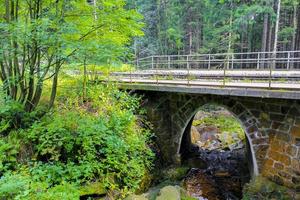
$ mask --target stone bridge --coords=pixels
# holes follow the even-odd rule
[[[227,108],[240,122],[248,139],[251,164],[251,170],[253,175],[261,174],[282,185],[299,189],[300,181],[300,101],[299,95],[285,94],[286,98],[282,95],[270,92],[266,92],[262,91],[262,94],[251,91],[242,94],[242,89],[239,94],[232,91],[220,94],[212,91],[201,92],[197,92],[190,90],[180,90],[162,89],[165,91],[159,91],[159,88],[150,89],[131,85],[131,89],[135,89],[135,91],[144,95],[145,100],[143,105],[148,112],[148,117],[154,126],[154,131],[157,137],[157,141],[160,148],[163,159],[166,163],[172,164],[180,162],[181,158],[181,149],[184,133],[189,130],[194,116],[202,105],[209,104],[216,104]]]

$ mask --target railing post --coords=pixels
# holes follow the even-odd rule
[[[290,68],[290,53],[292,52],[288,52],[288,56],[287,69],[288,71]]]
[[[171,58],[172,57],[168,56],[168,69],[170,69],[170,67],[171,63],[170,65]]]
[[[132,83],[132,64],[130,64],[130,83]]]
[[[223,87],[225,87],[226,77],[226,66],[224,66],[223,79]]]
[[[190,68],[189,61],[189,57],[187,54],[187,81],[189,86],[190,84],[190,79],[189,81],[190,77]]]
[[[231,68],[232,70],[234,66],[233,61],[234,63],[234,54],[232,54],[231,61]]]
[[[208,57],[209,56],[208,60],[209,58],[208,63],[208,69],[211,69],[211,55],[209,53]]]
[[[158,74],[158,66],[156,63],[155,67],[156,65],[155,69],[156,75],[156,84],[160,83],[159,82],[159,81],[158,77],[159,79]],[[154,57],[152,57],[152,58],[153,68],[154,66]]]
[[[151,66],[153,70],[154,68],[154,56],[151,56]]]
[[[272,70],[273,66],[271,65],[270,64],[269,71],[270,71],[269,74],[269,89],[271,89],[272,79]]]
[[[261,69],[260,68],[260,53],[258,53],[257,66],[257,70]]]

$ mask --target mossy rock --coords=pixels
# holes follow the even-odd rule
[[[144,196],[142,195],[138,195],[133,194],[129,195],[126,199],[125,197],[125,200],[149,200]]]
[[[94,182],[83,186],[81,186],[79,190],[80,190],[80,196],[93,195],[105,195],[107,192],[103,184],[104,183],[98,182]]]
[[[159,194],[156,199],[157,200],[181,200],[181,196],[180,192],[177,187],[173,186],[167,186],[163,188],[162,188],[159,193]]]
[[[189,167],[183,166],[184,167],[179,167],[169,168],[165,170],[164,169],[163,176],[164,178],[172,181],[179,181],[183,179],[190,169]]]

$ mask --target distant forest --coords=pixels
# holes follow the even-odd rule
[[[135,39],[134,48],[137,57],[156,54],[185,54],[208,53],[245,52],[259,52],[274,51],[275,46],[277,51],[294,50],[300,50],[300,0],[128,0],[128,6],[135,8],[144,16],[145,28],[144,26],[145,37]]]

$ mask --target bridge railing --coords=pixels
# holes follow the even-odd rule
[[[254,70],[264,70],[268,69],[285,70],[300,70],[300,51],[279,51],[274,54],[273,52],[258,52],[236,53],[205,54],[185,55],[156,55],[148,57],[138,59],[136,62],[136,69],[139,70],[163,69],[168,70],[177,69],[204,70],[227,69],[232,69],[237,70],[241,69]]]
[[[232,87],[255,88],[284,89],[300,90],[300,51],[280,51],[275,54],[271,52],[233,53],[213,54],[189,55],[157,55],[138,59],[134,65],[130,65],[130,71],[124,72],[114,72],[110,73],[110,80],[126,83],[161,84],[196,86]]]

